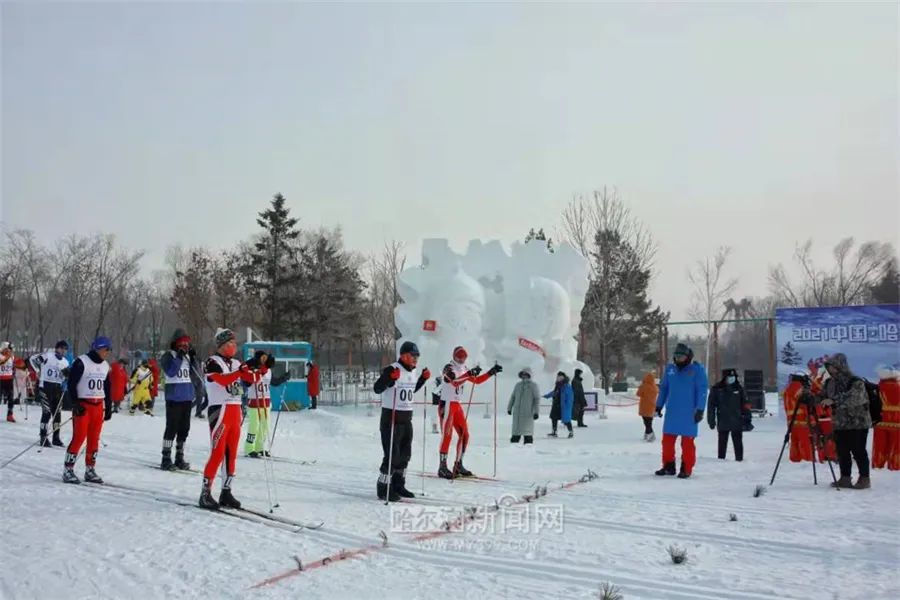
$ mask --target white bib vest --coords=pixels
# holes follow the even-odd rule
[[[454,384],[448,383],[442,379],[440,396],[442,401],[451,402],[461,402],[465,383],[459,384]],[[460,365],[456,363],[450,363],[455,378],[458,378],[465,374],[468,370],[464,364]]]
[[[272,373],[269,369],[263,377],[262,375],[260,380],[249,388],[248,397],[252,400],[266,400],[270,399],[270,392]]]
[[[14,375],[14,356],[10,354],[7,361],[0,366],[0,378],[5,379],[11,379]]]
[[[43,362],[40,368],[40,386],[46,383],[61,384],[64,379],[62,370],[69,367],[68,359],[64,357],[60,359],[57,358],[55,352],[48,352],[43,355]]]
[[[180,359],[175,352],[172,352],[173,358],[173,362],[180,363],[176,375],[166,377],[166,384],[174,385],[175,384],[191,383],[191,370],[190,363],[188,358]]]
[[[208,400],[210,406],[234,404],[241,405],[242,386],[240,379],[227,386],[211,381],[207,380],[206,387],[208,394]],[[209,358],[220,366],[222,374],[228,374],[236,372],[241,364],[239,360],[233,358],[227,360],[218,355],[214,355]]]
[[[395,362],[391,366],[400,370],[400,376],[392,388],[386,389],[381,395],[383,408],[391,409],[395,407],[397,411],[412,411],[415,391],[419,376],[417,368],[411,371],[407,371],[399,362]],[[396,397],[396,405],[394,402]]]
[[[109,364],[105,361],[100,363],[96,363],[86,354],[79,357],[84,366],[84,371],[77,385],[77,397],[80,399],[104,399],[105,396],[104,387],[110,368]]]

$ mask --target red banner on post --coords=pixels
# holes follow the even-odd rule
[[[435,320],[425,320],[423,324],[423,330],[426,331],[432,332],[436,331],[436,327],[437,325]]]
[[[519,345],[524,348],[540,354],[544,357],[546,357],[545,353],[542,347],[536,343],[525,338],[519,337],[518,340]]]

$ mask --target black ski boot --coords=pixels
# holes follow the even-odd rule
[[[97,474],[93,466],[88,466],[85,470],[84,477],[84,481],[90,483],[103,484],[102,478]]]
[[[472,477],[475,475],[463,466],[461,458],[455,463],[454,472],[454,476],[465,477]]]
[[[190,470],[190,463],[186,462],[184,458],[183,454],[177,453],[174,463],[174,468],[177,470]]]
[[[65,466],[62,478],[63,483],[80,484],[81,482],[75,473],[73,467],[69,466]]]
[[[665,463],[663,467],[655,472],[655,475],[660,476],[672,476],[676,475],[676,470],[674,462]]]
[[[394,471],[391,482],[391,487],[401,498],[415,498],[415,494],[408,490],[405,486],[406,481],[405,476],[405,471]]]
[[[247,454],[247,457],[257,459],[257,458],[261,458],[261,453],[254,451],[252,451]]]
[[[162,470],[171,471],[175,470],[175,466],[171,458],[171,454],[163,454],[163,455],[160,467]]]
[[[226,508],[241,509],[241,504],[232,494],[230,488],[223,488],[220,494],[219,501],[220,506]]]
[[[50,442],[46,436],[41,436],[39,445],[43,448],[47,448],[51,447],[51,443]]]
[[[389,483],[390,479],[387,474],[380,474],[376,487],[378,500],[387,500],[391,502],[398,502],[403,498],[398,494],[396,489]]]
[[[682,461],[677,477],[683,479],[689,478],[692,475],[685,470],[685,466],[683,462]]]
[[[204,480],[204,484],[202,490],[198,503],[198,507],[210,510],[218,510],[220,506],[213,497],[207,485],[206,480]]]
[[[56,432],[55,432],[52,438],[52,445],[54,446],[61,447],[65,446],[65,445],[60,438],[58,431]]]
[[[527,435],[525,436],[524,437],[523,444],[527,445],[529,444],[533,444],[533,436]]]
[[[437,473],[438,477],[446,479],[453,479],[454,475],[447,466],[447,462],[446,455],[442,455],[440,462],[440,465]]]

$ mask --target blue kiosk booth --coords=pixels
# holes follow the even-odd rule
[[[312,345],[306,342],[252,341],[242,345],[242,353],[243,361],[251,358],[255,352],[261,350],[274,357],[276,361],[275,374],[279,374],[287,371],[290,375],[290,380],[283,385],[271,388],[272,404],[272,410],[282,410],[282,405],[287,410],[297,410],[301,408],[309,408],[310,402],[307,386],[307,363],[312,360]]]

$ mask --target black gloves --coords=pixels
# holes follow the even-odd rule
[[[465,375],[467,377],[477,377],[482,371],[481,367],[480,366],[476,366],[468,371]]]
[[[657,417],[661,417],[663,416],[662,407],[657,407],[655,411]]]
[[[76,400],[73,405],[72,412],[73,416],[83,416],[86,412],[85,408],[80,400]]]
[[[196,351],[192,346],[188,351],[188,357],[189,355],[191,361],[194,361],[196,358]]]
[[[61,373],[64,377],[68,377],[70,372],[70,370],[68,367],[61,369]]]
[[[111,420],[112,416],[112,409],[111,405],[105,408],[104,417],[104,421],[108,421]]]
[[[538,414],[534,414],[533,417],[534,420],[538,420],[539,416]]]
[[[512,415],[512,410],[510,410],[512,409],[508,410],[508,415]]]
[[[271,355],[269,355],[266,361],[266,365],[269,370],[273,369],[275,365],[275,357]]]
[[[711,421],[709,422],[709,426],[711,430],[715,430],[716,426],[715,422]]]
[[[502,365],[496,364],[488,371],[489,375],[493,376],[503,371]]]
[[[703,420],[704,412],[704,411],[699,409],[695,411],[695,413],[694,417],[695,423],[698,423]]]
[[[179,348],[180,349],[176,349],[176,353],[179,359],[184,359],[186,355],[186,353],[184,350]]]

